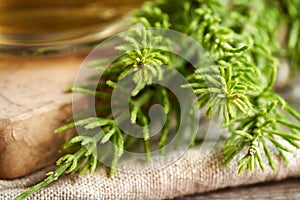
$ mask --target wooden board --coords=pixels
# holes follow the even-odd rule
[[[224,189],[202,194],[194,195],[187,197],[177,198],[180,200],[218,200],[231,199],[229,200],[255,199],[259,199],[263,200],[268,199],[285,199],[296,200],[300,199],[300,178],[294,179],[289,179],[277,182],[269,182],[248,186],[229,188]]]
[[[62,55],[64,56],[30,57],[14,57],[0,56],[0,178],[15,178],[25,175],[54,162],[58,155],[58,150],[63,142],[73,133],[54,135],[54,130],[61,125],[65,123],[66,118],[71,116],[71,104],[72,94],[66,93],[65,91],[67,87],[73,84],[78,69],[84,59],[84,55]]]

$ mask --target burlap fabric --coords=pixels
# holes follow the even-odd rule
[[[266,181],[277,180],[300,175],[300,150],[288,155],[291,163],[287,164],[280,159],[276,157],[275,162],[278,169],[274,172],[268,167],[264,173],[259,168],[253,173],[246,172],[241,175],[237,175],[237,160],[232,161],[226,168],[221,167],[222,154],[221,145],[217,146],[204,157],[200,156],[198,147],[189,150],[175,162],[163,168],[157,167],[163,164],[169,159],[176,157],[176,153],[167,156],[154,159],[149,165],[139,161],[130,161],[124,162],[114,176],[110,178],[107,177],[107,172],[105,168],[100,168],[92,175],[88,174],[80,177],[78,175],[64,176],[56,182],[32,195],[29,199],[82,199],[90,199],[163,199],[204,192],[226,187],[251,184]],[[52,166],[20,179],[12,180],[0,180],[0,199],[11,199],[23,191],[29,186],[38,182],[44,178],[45,173],[54,168]],[[153,168],[153,170],[148,169]]]

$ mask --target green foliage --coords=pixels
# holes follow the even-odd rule
[[[287,28],[287,32],[286,37],[285,39],[287,43],[285,46],[292,67],[299,69],[300,67],[300,14],[300,1],[298,0],[281,0],[283,1],[278,1],[279,3],[279,8],[281,11],[282,16],[283,20],[284,27],[281,28]]]
[[[224,127],[228,127],[231,135],[228,139],[224,148],[224,164],[228,163],[237,155],[248,149],[246,154],[239,163],[238,167],[240,173],[246,168],[253,172],[257,162],[264,171],[265,166],[260,152],[264,151],[271,167],[275,169],[267,141],[275,146],[279,154],[285,159],[284,153],[293,151],[282,144],[282,140],[278,139],[278,136],[298,148],[298,125],[291,122],[285,111],[289,112],[298,120],[296,112],[289,107],[273,90],[277,74],[278,60],[272,55],[280,48],[276,38],[279,25],[279,12],[277,7],[269,5],[267,1],[253,1],[233,0],[226,6],[216,4],[212,1],[181,1],[184,11],[173,15],[171,11],[180,3],[170,5],[168,1],[161,2],[156,10],[166,10],[170,20],[168,24],[170,28],[186,33],[197,40],[208,52],[216,65],[204,68],[200,67],[187,77],[190,84],[183,87],[191,86],[198,97],[198,103],[200,108],[206,107],[208,118],[217,113],[225,122]],[[154,6],[150,2],[144,10],[149,20],[145,22],[144,17],[141,22],[146,26],[157,26],[156,22],[151,22],[151,15],[155,15],[155,10],[146,9]],[[284,132],[284,125],[291,132]],[[173,7],[168,10],[164,7]],[[266,24],[265,18],[269,20]]]
[[[83,120],[76,121],[57,129],[57,134],[76,127],[82,129],[84,134],[73,138],[64,144],[62,151],[68,153],[57,161],[58,167],[56,171],[49,174],[45,181],[31,188],[18,198],[21,199],[55,180],[63,173],[73,173],[79,171],[82,175],[88,171],[92,172],[108,158],[107,154],[112,153],[110,175],[114,174],[117,163],[124,150],[129,150],[142,144],[147,160],[150,160],[151,144],[158,143],[163,154],[173,127],[172,120],[177,128],[180,121],[180,109],[171,92],[161,86],[152,83],[154,79],[162,80],[167,77],[164,70],[171,68],[178,70],[189,82],[181,87],[192,89],[197,97],[197,106],[201,109],[205,109],[207,118],[216,116],[224,122],[223,128],[228,130],[227,140],[224,146],[224,166],[237,156],[241,158],[238,164],[238,172],[241,173],[246,169],[253,171],[258,165],[262,170],[266,170],[265,157],[272,170],[276,168],[272,157],[277,154],[287,161],[285,154],[300,146],[300,124],[300,114],[288,105],[274,90],[274,85],[277,75],[277,70],[279,63],[276,57],[282,48],[277,40],[278,29],[281,25],[280,12],[285,12],[289,34],[287,47],[289,52],[289,58],[299,63],[299,11],[299,0],[286,0],[278,2],[255,0],[250,2],[245,0],[231,0],[226,5],[216,0],[159,0],[145,3],[142,9],[136,11],[133,23],[141,23],[145,27],[157,27],[174,29],[191,37],[205,49],[215,65],[211,66],[204,66],[199,62],[195,68],[169,53],[171,41],[164,41],[162,37],[150,35],[142,29],[129,35],[122,36],[124,43],[118,46],[117,50],[121,52],[121,56],[116,60],[103,72],[102,61],[97,61],[90,63],[89,67],[94,67],[103,73],[103,80],[98,84],[97,91],[92,91],[88,85],[70,87],[71,91],[95,96],[97,100],[110,103],[110,96],[118,81],[128,78],[132,80],[135,84],[130,101],[130,123],[143,126],[143,138],[135,138],[124,134],[116,122],[121,122],[128,119],[121,115],[117,119],[112,118],[112,112],[109,106],[97,106],[97,118],[87,118],[83,113]],[[158,142],[150,140],[148,127],[149,119],[147,112],[151,106],[156,103],[161,104],[166,115],[166,121],[160,133]],[[114,149],[110,152],[104,150],[98,153],[99,144],[104,144],[109,142],[114,143]],[[190,145],[195,143],[192,131]]]
[[[131,33],[133,35],[128,35],[129,33],[121,37],[125,43],[116,47],[117,50],[121,52],[121,56],[115,61],[111,64],[109,69],[104,71],[103,76],[109,78],[110,81],[117,81],[122,79],[130,75],[132,79],[136,85],[135,89],[132,91],[132,95],[135,96],[143,89],[148,85],[152,85],[152,80],[156,78],[160,81],[163,77],[163,72],[162,65],[170,65],[170,55],[168,55],[169,46],[168,41],[163,40],[162,36],[154,36],[148,31],[141,29],[141,31],[135,31]],[[101,68],[98,69],[102,70]]]

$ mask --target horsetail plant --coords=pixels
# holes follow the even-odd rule
[[[103,80],[98,83],[96,91],[92,91],[88,85],[70,87],[71,91],[94,96],[97,101],[105,102],[96,106],[97,116],[72,122],[56,130],[58,134],[77,127],[83,130],[83,134],[74,137],[63,145],[62,151],[68,153],[57,160],[57,169],[49,174],[45,180],[26,191],[15,199],[23,199],[29,195],[56,180],[64,173],[74,173],[78,171],[83,175],[89,170],[92,174],[96,168],[108,160],[111,164],[109,176],[113,175],[118,161],[121,157],[124,151],[141,146],[146,155],[146,159],[150,160],[152,144],[159,144],[162,154],[174,127],[173,122],[180,123],[180,109],[171,92],[163,87],[153,83],[154,78],[161,80],[169,77],[164,71],[169,68],[177,69],[189,82],[180,87],[192,90],[197,98],[196,107],[206,110],[206,118],[217,117],[224,122],[222,127],[227,130],[224,148],[224,166],[237,156],[241,156],[237,167],[240,174],[246,169],[253,171],[259,166],[262,170],[266,169],[265,159],[273,170],[275,170],[274,155],[278,154],[282,158],[287,161],[286,153],[300,147],[300,114],[289,105],[274,89],[279,63],[276,56],[281,48],[280,44],[277,40],[277,31],[280,24],[280,14],[284,11],[289,29],[288,45],[290,58],[296,60],[298,50],[293,52],[300,40],[296,37],[299,31],[299,15],[300,9],[298,0],[272,1],[262,0],[255,0],[251,2],[244,0],[230,0],[225,4],[217,0],[159,0],[145,3],[141,9],[137,10],[133,18],[133,24],[138,24],[144,27],[132,35],[122,35],[123,43],[115,48],[122,53],[104,72],[100,60],[89,64],[102,73]],[[183,33],[192,38],[205,49],[214,64],[213,66],[204,66],[200,63],[194,68],[169,52],[172,41],[165,41],[162,37],[150,35],[144,30],[148,27],[167,28]],[[128,78],[132,80],[135,86],[131,93],[129,119],[120,118],[114,119],[109,105],[112,92],[116,87],[118,81]],[[158,140],[151,140],[147,126],[150,122],[147,112],[151,106],[156,103],[162,104],[166,117],[165,124],[160,132]],[[137,138],[127,135],[118,127],[118,123],[125,120],[143,126],[143,137]],[[115,146],[109,151],[104,149],[98,153],[99,144],[105,144],[110,142]],[[192,132],[190,146],[196,142]]]

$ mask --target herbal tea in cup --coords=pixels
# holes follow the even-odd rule
[[[126,27],[126,23],[124,19],[130,10],[138,7],[142,4],[143,0],[59,0],[8,0],[0,0],[0,47],[23,47],[61,45],[71,45],[88,43],[100,40]]]

